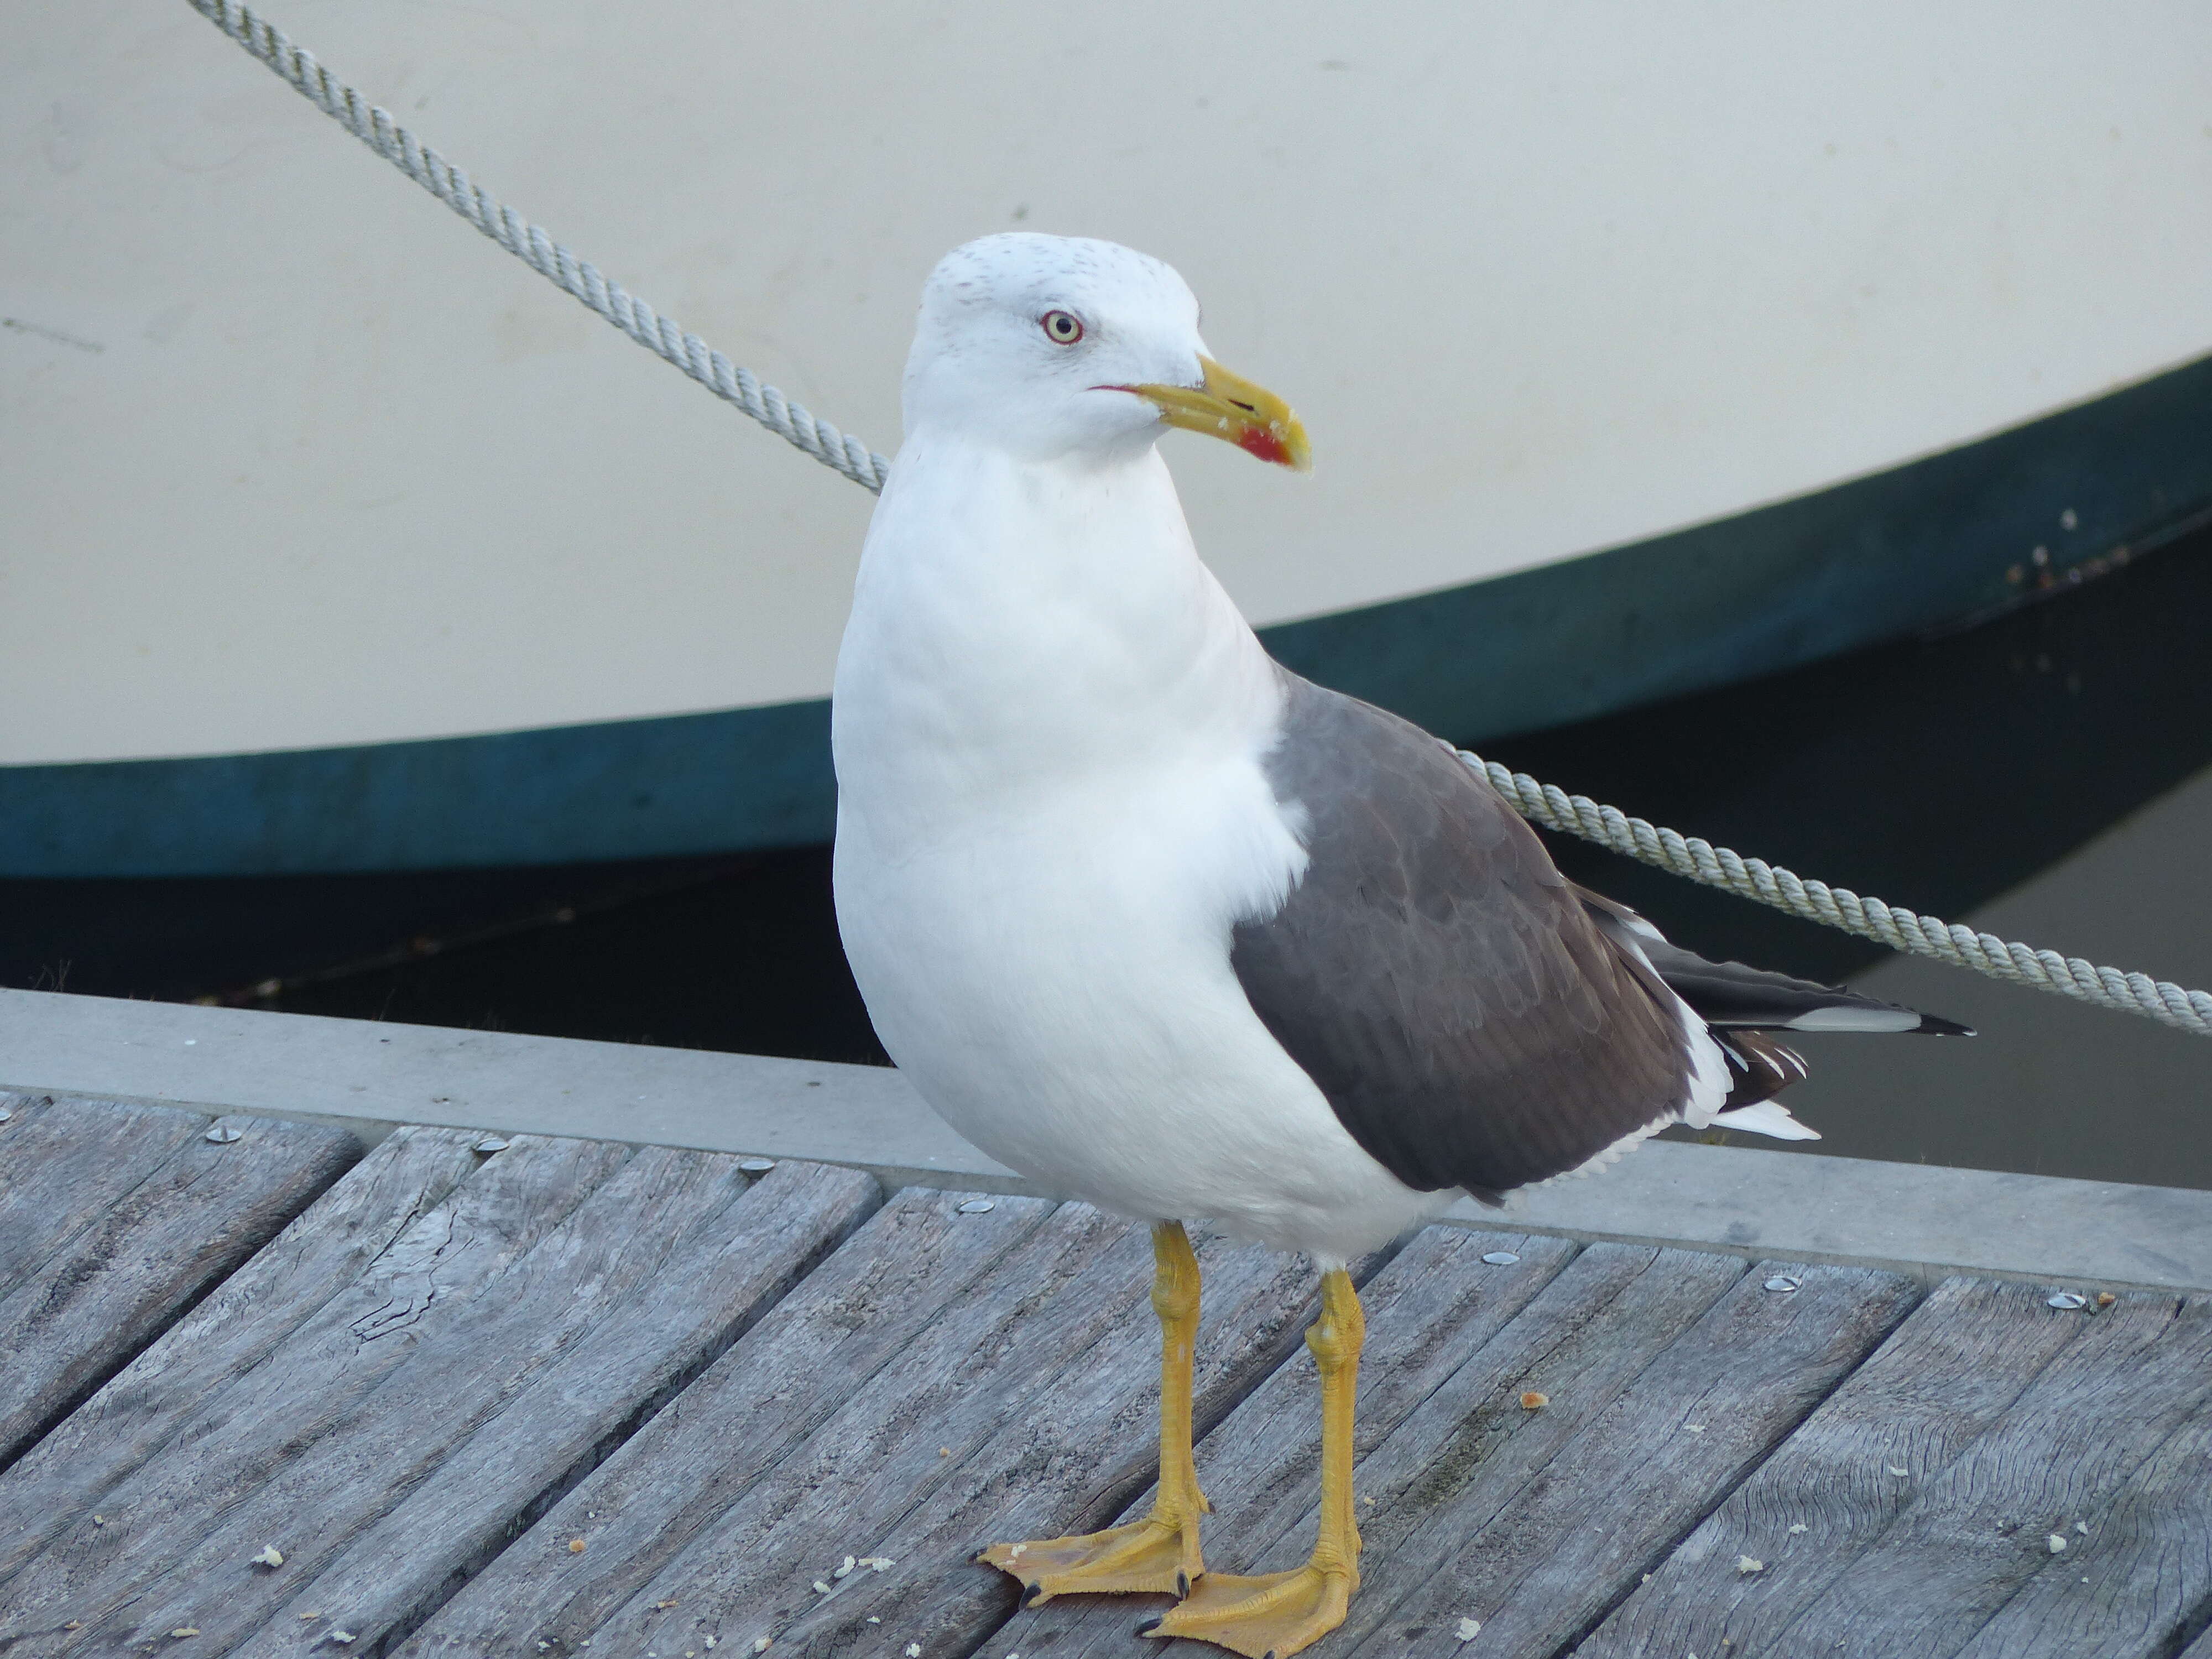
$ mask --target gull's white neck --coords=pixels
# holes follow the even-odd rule
[[[1091,790],[1112,776],[1266,747],[1281,697],[1272,665],[1226,594],[1197,557],[1167,467],[1150,442],[1109,458],[1029,459],[923,426],[908,436],[872,521],[837,668],[832,718],[842,815],[866,819],[872,835],[918,846],[960,831],[979,814],[1020,813],[1069,786]]]

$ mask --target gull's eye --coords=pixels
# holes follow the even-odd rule
[[[1048,337],[1056,343],[1066,345],[1075,343],[1084,337],[1085,329],[1080,320],[1073,314],[1063,310],[1053,310],[1044,314],[1041,319],[1041,325]]]

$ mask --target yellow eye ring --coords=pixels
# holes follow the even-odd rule
[[[1048,338],[1057,344],[1072,345],[1084,338],[1085,329],[1081,321],[1070,313],[1057,309],[1047,313],[1040,319],[1041,325]]]

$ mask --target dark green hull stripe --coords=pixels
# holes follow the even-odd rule
[[[2212,357],[2083,405],[1888,471],[1676,533],[1501,578],[1263,630],[1268,647],[1290,667],[1468,744],[1778,670],[2003,605],[2212,508]],[[835,821],[826,702],[484,735],[269,754],[0,768],[0,876],[253,874],[548,864],[801,845],[828,840]]]

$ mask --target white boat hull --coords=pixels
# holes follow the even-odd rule
[[[1664,592],[1668,536],[1945,453],[2168,371],[2212,348],[2212,147],[2201,106],[2212,12],[2177,3],[2099,14],[2055,5],[1528,9],[824,7],[775,9],[546,3],[459,11],[276,5],[271,16],[501,195],[767,380],[889,452],[913,294],[945,246],[1007,225],[1109,235],[1168,257],[1194,282],[1223,358],[1294,399],[1316,440],[1316,473],[1297,481],[1194,443],[1172,451],[1201,545],[1255,622],[1314,627],[1611,550]],[[174,0],[106,0],[19,19],[0,82],[9,257],[0,269],[0,790],[113,763],[305,754],[354,775],[373,749],[766,711],[803,750],[826,691],[869,496],[739,421],[459,223]],[[347,837],[325,799],[264,804],[257,827],[76,851],[65,803],[0,845],[0,871],[310,868],[592,856],[811,838],[825,822],[819,776],[751,821],[744,778],[700,795],[702,818],[657,839],[475,828]],[[1973,525],[1972,576],[1808,637],[1801,657],[1958,613],[2143,535],[2212,498],[2185,465],[2120,501],[2043,499]],[[1470,738],[1698,684],[1695,673],[1597,674],[1584,693],[1532,700],[1483,682],[1471,636],[1466,683],[1395,699]],[[494,814],[514,778],[492,771],[459,796],[349,810]],[[669,765],[805,769],[775,748],[709,746]],[[1711,679],[1791,659],[1681,641]],[[1389,692],[1389,669],[1332,645],[1339,683]],[[1822,587],[1799,583],[1761,599],[1817,622]],[[1401,648],[1405,631],[1354,628],[1358,652]],[[575,817],[576,776],[540,805]],[[416,787],[386,765],[369,794]]]

